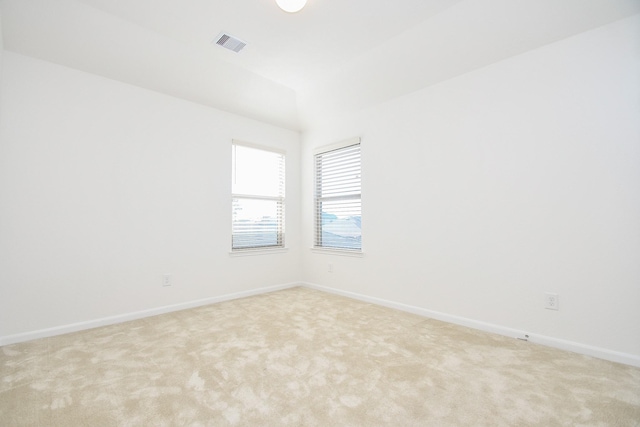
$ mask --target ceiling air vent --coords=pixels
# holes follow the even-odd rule
[[[217,38],[216,44],[237,53],[245,47],[247,43],[235,37],[225,33],[221,33]]]

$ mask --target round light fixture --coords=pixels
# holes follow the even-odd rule
[[[290,13],[294,13],[300,11],[306,4],[307,0],[276,0],[277,5],[283,10]]]

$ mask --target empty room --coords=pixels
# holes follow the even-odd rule
[[[640,0],[0,0],[0,426],[640,426]]]

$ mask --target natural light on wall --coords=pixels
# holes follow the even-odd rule
[[[306,4],[307,0],[276,0],[277,5],[283,10],[290,13],[294,13],[300,11]]]

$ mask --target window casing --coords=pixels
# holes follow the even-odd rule
[[[232,251],[244,251],[260,249],[284,248],[285,240],[284,224],[285,204],[285,153],[280,151],[233,140],[232,149]]]
[[[359,137],[337,145],[319,150],[315,155],[315,220],[314,247],[318,248],[354,251],[360,252],[362,248],[361,217],[361,149]]]

